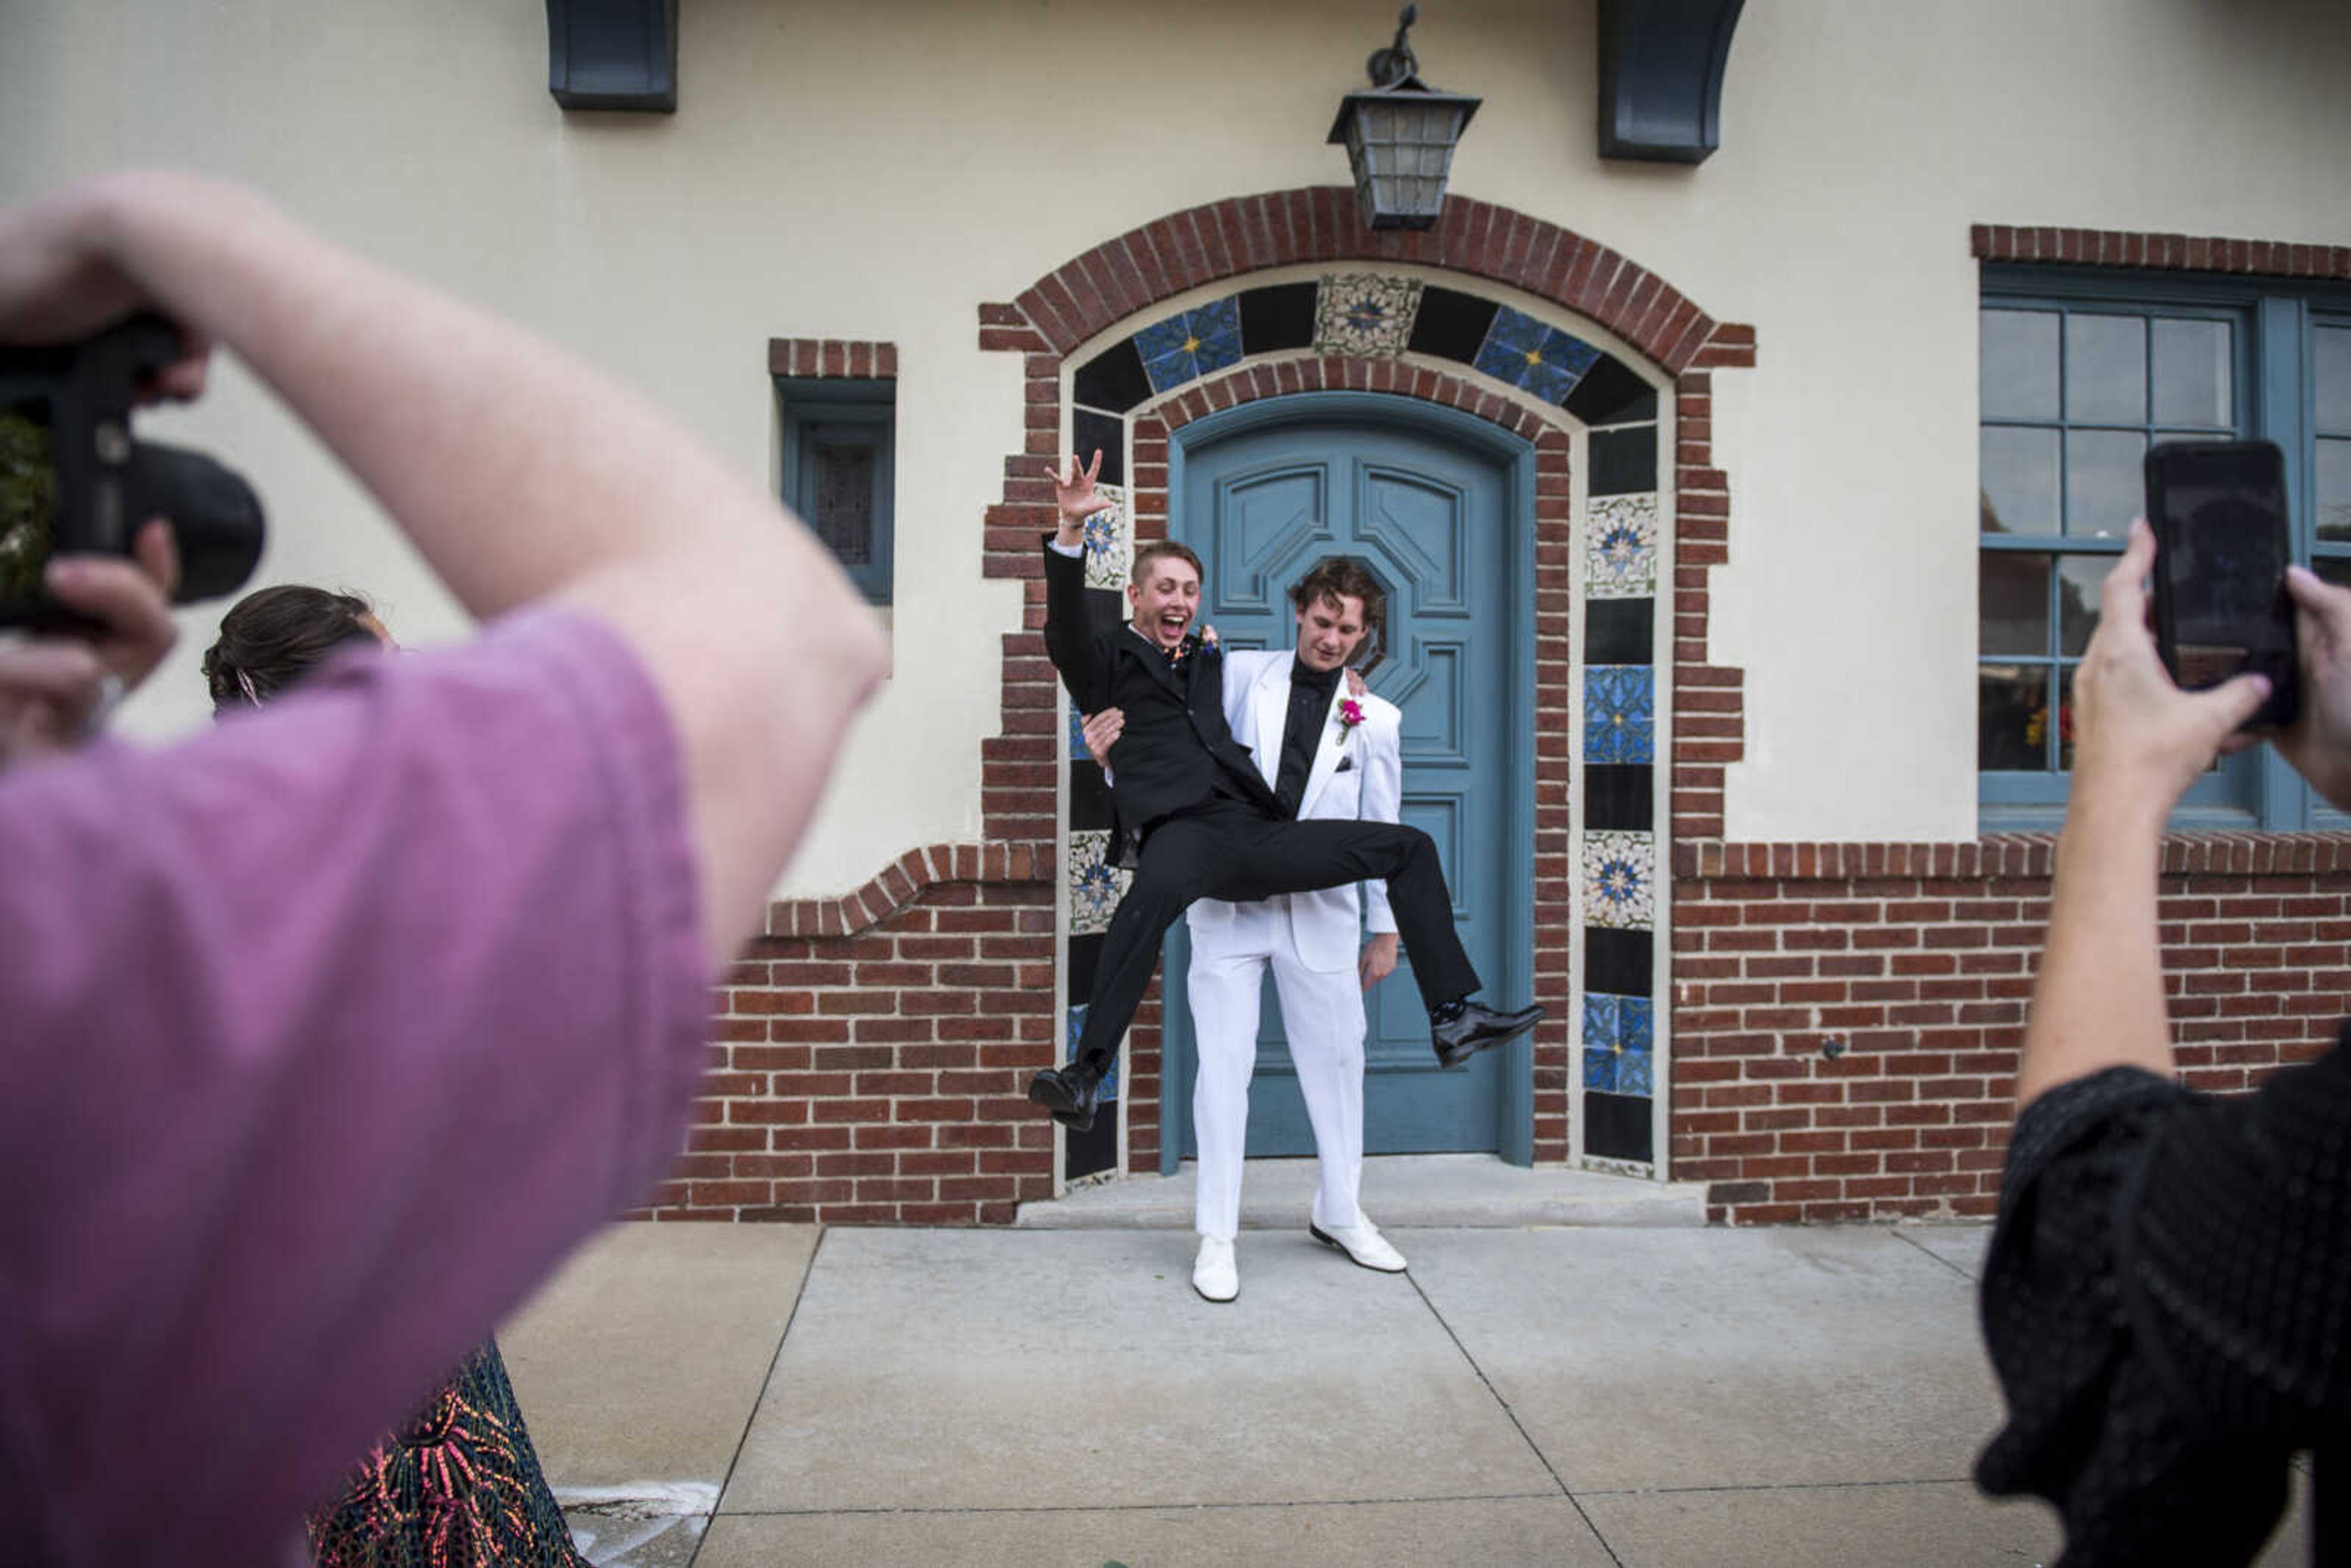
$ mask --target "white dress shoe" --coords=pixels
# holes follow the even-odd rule
[[[1193,1287],[1199,1295],[1209,1301],[1220,1303],[1233,1301],[1239,1292],[1233,1242],[1203,1236],[1200,1242],[1192,1276]]]
[[[1310,1222],[1310,1234],[1316,1239],[1346,1254],[1356,1265],[1381,1272],[1404,1272],[1407,1268],[1406,1260],[1386,1240],[1375,1226],[1366,1218],[1353,1226],[1326,1228]]]

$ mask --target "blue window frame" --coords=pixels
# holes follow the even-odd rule
[[[780,497],[829,549],[871,603],[886,606],[893,599],[894,461],[894,382],[888,380],[776,377],[775,382],[780,423]]]
[[[2096,622],[2098,589],[2141,506],[2140,459],[2156,440],[2268,437],[2286,452],[2296,556],[2333,580],[2351,581],[2351,289],[2253,279],[1989,266],[1984,269],[1980,315],[1980,519],[1978,740],[1980,813],[1986,828],[2051,827],[2062,819],[2071,763],[2070,700],[2073,672]],[[2189,791],[2173,821],[2178,828],[2292,830],[2343,822],[2265,747],[2223,761]]]

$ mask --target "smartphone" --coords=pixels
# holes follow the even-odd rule
[[[2282,453],[2272,442],[2165,442],[2149,448],[2144,462],[2147,516],[2158,545],[2153,573],[2157,641],[2165,665],[2183,689],[2205,689],[2249,670],[2270,677],[2273,693],[2243,727],[2264,728],[2290,726],[2299,709],[2294,604],[2285,588],[2285,571],[2292,559]]]

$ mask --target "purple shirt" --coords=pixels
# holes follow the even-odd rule
[[[627,646],[589,615],[544,607],[512,616],[459,651],[340,659],[307,691],[162,752],[109,743],[0,778],[0,1521],[34,1561],[247,1563],[267,1556],[359,1457],[586,1233],[643,1196],[677,1154],[705,1046],[709,981],[677,743],[658,694]]]

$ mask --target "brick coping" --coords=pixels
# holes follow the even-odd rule
[[[980,841],[943,842],[908,851],[858,889],[841,896],[771,901],[764,934],[769,937],[842,937],[866,931],[915,901],[925,888],[946,883],[1019,883],[1050,880],[1055,862],[1054,847],[1048,842]]]
[[[2046,878],[2053,874],[2057,835],[2053,832],[2006,832],[1952,842],[1741,842],[1684,841],[1674,847],[1673,870],[1677,878],[1704,881],[1730,878],[1810,881],[1895,877],[1994,880]],[[2276,875],[2351,873],[2351,838],[2331,832],[2243,832],[2168,833],[2163,841],[2159,871],[2164,874]]]

